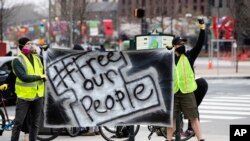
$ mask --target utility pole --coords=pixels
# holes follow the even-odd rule
[[[49,25],[48,38],[48,43],[50,46],[51,42],[51,34],[50,36],[51,32],[52,25],[51,22],[51,0],[49,0],[49,15],[48,19]]]
[[[162,34],[164,31],[164,12],[163,7],[164,9],[163,0],[161,0],[161,22]]]
[[[73,0],[70,0],[70,25],[69,23],[70,27],[70,43],[69,48],[72,48],[73,46],[72,47],[73,43]]]
[[[143,17],[145,17],[144,15],[141,19],[141,34],[147,34],[147,23],[145,18]],[[141,5],[142,9],[145,10],[145,0],[142,0]],[[145,11],[145,13],[146,13],[146,12]]]

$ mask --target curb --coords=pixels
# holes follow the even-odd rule
[[[206,76],[208,75],[204,76],[206,75],[201,76],[203,75],[199,76],[197,77],[199,77],[210,80],[217,79],[250,79],[250,76],[241,76],[227,75],[220,76],[216,75]]]

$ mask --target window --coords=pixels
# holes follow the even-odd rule
[[[204,8],[204,6],[201,6],[200,8],[202,15],[206,15],[203,13],[205,13]]]
[[[193,6],[193,9],[196,13],[197,9],[197,6]]]
[[[182,8],[179,8],[178,11],[179,14],[183,13],[182,12]]]
[[[222,0],[219,0],[219,6],[220,8],[224,6],[223,5]]]

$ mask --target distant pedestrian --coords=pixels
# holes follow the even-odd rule
[[[103,44],[101,44],[100,47],[100,51],[105,52],[103,51],[107,51],[106,50]]]
[[[10,51],[4,56],[12,56],[13,55],[12,51]]]
[[[44,86],[44,82],[47,78],[45,74],[44,75],[44,70],[42,62],[40,58],[36,54],[32,54],[32,43],[29,38],[23,37],[18,40],[20,52],[17,59],[16,57],[12,62],[12,66],[14,74],[16,75],[15,92],[17,96],[16,110],[15,115],[14,126],[12,130],[11,141],[18,141],[21,129],[28,111],[30,111],[30,120],[31,122],[29,130],[29,141],[36,141],[37,135],[39,130],[40,120],[43,104],[44,91],[45,87]]]

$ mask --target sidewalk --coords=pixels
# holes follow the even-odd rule
[[[213,59],[211,64],[212,66],[213,67],[209,68],[209,58],[206,58],[198,57],[195,62],[194,66],[196,77],[203,77],[208,79],[223,78],[250,78],[250,61],[239,61],[238,64],[238,71],[235,63],[231,61],[221,60]]]

